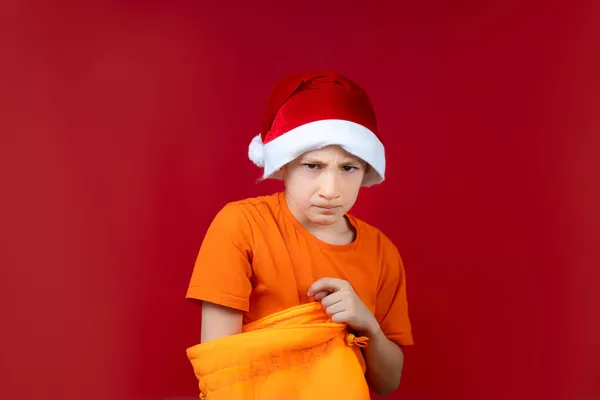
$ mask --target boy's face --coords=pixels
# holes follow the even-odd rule
[[[367,165],[364,161],[348,153],[339,146],[329,146],[322,149],[308,152],[286,165],[281,172],[286,187],[286,191],[289,207],[302,224],[311,223],[324,226],[333,225],[340,221],[355,203],[366,171]]]

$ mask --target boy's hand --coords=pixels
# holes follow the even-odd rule
[[[311,285],[307,295],[322,303],[326,311],[332,318],[332,322],[345,323],[360,333],[369,336],[373,336],[377,334],[380,329],[379,325],[375,317],[362,301],[356,293],[350,283],[344,280],[333,278],[321,278]]]

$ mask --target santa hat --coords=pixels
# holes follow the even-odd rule
[[[337,145],[368,163],[370,167],[363,181],[363,186],[369,186],[382,182],[385,176],[385,153],[383,144],[378,137],[377,124],[373,108],[368,97],[362,88],[337,72],[329,71],[313,72],[290,75],[280,80],[271,91],[263,120],[261,133],[252,140],[249,147],[249,157],[258,167],[264,167],[263,178],[279,178],[278,171],[285,165],[306,152],[332,145]]]

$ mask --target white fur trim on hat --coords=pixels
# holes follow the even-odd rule
[[[265,162],[264,157],[264,145],[260,134],[259,134],[253,138],[249,146],[249,157],[252,162],[259,167],[263,167]]]
[[[263,145],[260,135],[252,140],[249,152],[250,158],[256,165],[264,166],[263,178],[277,178],[275,172],[304,153],[331,145],[339,145],[348,152],[366,161],[371,167],[363,182],[363,186],[369,186],[382,182],[385,178],[385,171],[386,163],[384,146],[375,134],[364,126],[350,121],[331,119],[311,122],[295,128],[279,137],[272,140]]]

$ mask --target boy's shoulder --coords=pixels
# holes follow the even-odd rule
[[[384,248],[388,249],[392,252],[397,253],[398,249],[394,242],[381,229],[366,221],[353,215],[349,216],[355,221],[357,226],[360,231],[360,234],[366,237],[370,240],[375,241],[379,244]]]
[[[243,208],[249,208],[256,207],[262,205],[266,205],[270,206],[275,205],[279,205],[280,199],[280,192],[276,192],[272,194],[245,198],[232,201],[228,202],[225,206],[235,206]]]
[[[232,213],[238,213],[243,212],[244,214],[263,213],[267,212],[272,213],[280,207],[280,193],[277,192],[269,195],[257,196],[231,201],[225,204],[222,208],[221,212]]]

